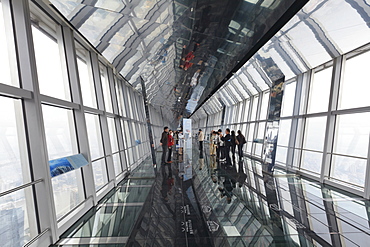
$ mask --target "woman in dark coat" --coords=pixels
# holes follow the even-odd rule
[[[239,159],[242,159],[243,157],[243,147],[246,142],[245,138],[242,134],[240,130],[237,131],[238,135],[236,137],[236,144],[238,145],[238,149]]]

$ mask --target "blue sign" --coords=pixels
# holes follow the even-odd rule
[[[136,144],[137,145],[141,144],[141,140],[135,140]]]
[[[74,155],[61,158],[53,160],[50,160],[49,163],[50,173],[51,177],[54,177],[68,172],[79,168],[88,164],[88,162],[82,154],[76,154],[78,155]]]

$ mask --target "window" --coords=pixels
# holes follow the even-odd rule
[[[35,204],[33,198],[33,190],[31,186],[24,189],[18,190],[14,192],[1,197],[0,198],[0,218],[1,222],[0,231],[0,237],[1,241],[6,244],[3,246],[23,246],[38,234],[38,227],[36,222],[35,209]]]
[[[0,115],[5,117],[0,117],[0,171],[1,169],[0,178],[1,184],[0,192],[3,192],[29,182],[31,181],[29,170],[29,167],[27,151],[26,138],[24,128],[23,114],[21,102],[22,101],[0,96]]]
[[[260,122],[258,125],[258,127],[257,138],[260,139],[264,140],[265,136],[265,130],[266,122]],[[263,144],[261,143],[255,143],[255,147],[254,154],[258,156],[261,156],[262,152]]]
[[[121,85],[120,87],[121,81],[116,78],[115,78],[114,82],[117,98],[118,105],[119,111],[119,115],[124,116],[126,116],[124,110],[125,112],[125,109],[123,105],[124,105],[123,102],[123,98],[121,90]]]
[[[283,117],[288,116],[292,116],[293,114],[294,101],[296,92],[296,82],[294,81],[292,82],[287,82],[285,85],[283,95],[283,100],[281,112],[281,116]]]
[[[280,120],[279,127],[277,147],[276,157],[276,161],[280,162],[285,164],[286,162],[288,148],[290,135],[291,124],[292,120],[291,119],[288,119],[284,120]]]
[[[304,138],[302,156],[301,167],[306,170],[310,172],[319,173],[321,172],[322,154],[325,134],[326,126],[326,117],[315,117],[311,118],[307,118],[306,120]]]
[[[37,70],[40,93],[46,95],[53,97],[70,101],[71,97],[68,79],[66,70],[62,65],[61,48],[56,37],[55,33],[48,33],[39,27],[32,25],[32,33],[34,44],[35,53]]]
[[[114,165],[115,174],[117,175],[121,173],[122,171],[122,169],[119,155],[117,152],[119,151],[117,137],[117,133],[115,123],[115,119],[113,118],[107,117],[110,140],[111,144],[112,154]]]
[[[336,126],[334,140],[332,161],[331,162],[331,177],[342,181],[351,183],[360,186],[364,186],[365,175],[367,160],[370,128],[368,123],[370,122],[370,113],[359,113],[342,115],[338,115],[336,121]]]
[[[4,19],[3,12],[3,8],[0,0],[0,55],[1,53],[0,60],[0,65],[1,83],[14,86],[19,86],[19,82],[12,77],[17,74],[15,70],[17,66],[16,64],[16,60],[12,52],[11,48],[14,49],[14,44],[12,34],[11,23],[6,23]]]
[[[267,119],[267,114],[269,106],[269,96],[270,96],[269,92],[267,92],[263,94],[261,110],[260,115],[260,119],[263,120]]]
[[[100,63],[99,65],[100,69],[100,74],[102,86],[103,93],[104,97],[105,109],[107,112],[113,112],[112,105],[112,101],[110,88],[110,84],[108,78],[107,69],[104,65]]]
[[[368,64],[370,60],[370,51],[367,52],[348,59],[345,62],[342,79],[340,87],[340,95],[338,105],[338,109],[343,109],[370,106],[370,99],[368,96],[368,92],[370,92],[369,68]]]
[[[90,107],[97,108],[97,103],[96,98],[95,87],[93,82],[92,77],[91,71],[88,64],[89,64],[89,52],[82,47],[78,42],[75,42],[76,46],[77,58],[77,63],[78,69],[81,88],[81,91],[83,100],[83,104]]]
[[[0,115],[5,117],[0,118],[0,186],[1,193],[14,189],[31,181],[29,166],[26,137],[24,127],[22,104],[21,100],[14,99],[0,96]],[[0,239],[9,246],[23,246],[34,237],[38,234],[38,227],[36,222],[34,196],[32,186],[29,186],[23,189],[19,189],[13,192],[0,197]]]
[[[100,124],[98,115],[86,113],[85,115],[88,138],[90,149],[90,154],[91,158],[94,177],[95,185],[96,190],[98,190],[104,186],[108,181],[107,171],[105,162],[103,145],[102,140]]]
[[[247,152],[250,153],[252,152],[252,148],[253,140],[254,133],[255,123],[250,123],[249,126],[248,134],[247,143]]]
[[[329,99],[332,74],[332,66],[329,66],[331,67],[315,72],[313,75],[313,80],[311,80],[308,102],[308,108],[307,113],[327,112],[328,110]]]
[[[259,96],[255,96],[252,103],[252,109],[250,121],[255,121],[257,116],[255,115],[257,114],[258,102]]]
[[[59,218],[69,212],[80,203],[85,199],[82,175],[81,173],[81,169],[77,169],[79,170],[74,170],[52,178],[53,195],[56,213],[56,217]]]
[[[44,122],[47,145],[48,153],[49,160],[51,160],[71,155],[78,153],[77,143],[75,130],[74,123],[74,119],[72,110],[65,109],[58,107],[43,105],[42,107]]]
[[[51,160],[68,156],[78,153],[77,142],[75,130],[73,114],[72,110],[65,109],[53,106],[43,105],[42,107],[48,153],[49,160]],[[52,178],[52,182],[54,202],[56,213],[56,217],[59,218],[69,212],[81,202],[85,199],[81,170],[77,169]]]

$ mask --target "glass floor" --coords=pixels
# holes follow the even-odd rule
[[[232,167],[226,168],[216,160],[214,156],[210,156],[207,147],[202,155],[195,144],[181,155],[175,152],[173,156],[173,163],[160,166],[154,171],[150,161],[144,162],[123,182],[103,199],[99,205],[88,213],[66,232],[55,246],[100,246],[104,247],[133,246],[336,246],[370,246],[369,201],[324,187],[318,183],[275,169],[273,176],[265,172],[267,168],[259,162],[246,158],[240,161],[234,158]],[[161,152],[156,157],[160,158]]]

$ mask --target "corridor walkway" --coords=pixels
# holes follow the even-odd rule
[[[369,246],[370,241],[369,214],[369,201],[323,187],[317,183],[276,169],[273,176],[265,172],[265,166],[258,162],[247,158],[243,160],[234,159],[232,168],[226,168],[217,162],[216,158],[208,155],[208,148],[201,155],[195,144],[191,149],[185,150],[183,156],[175,152],[173,163],[157,167],[156,176],[149,160],[145,162],[95,208],[66,233],[57,246],[100,246],[104,247],[133,246],[293,246]]]

